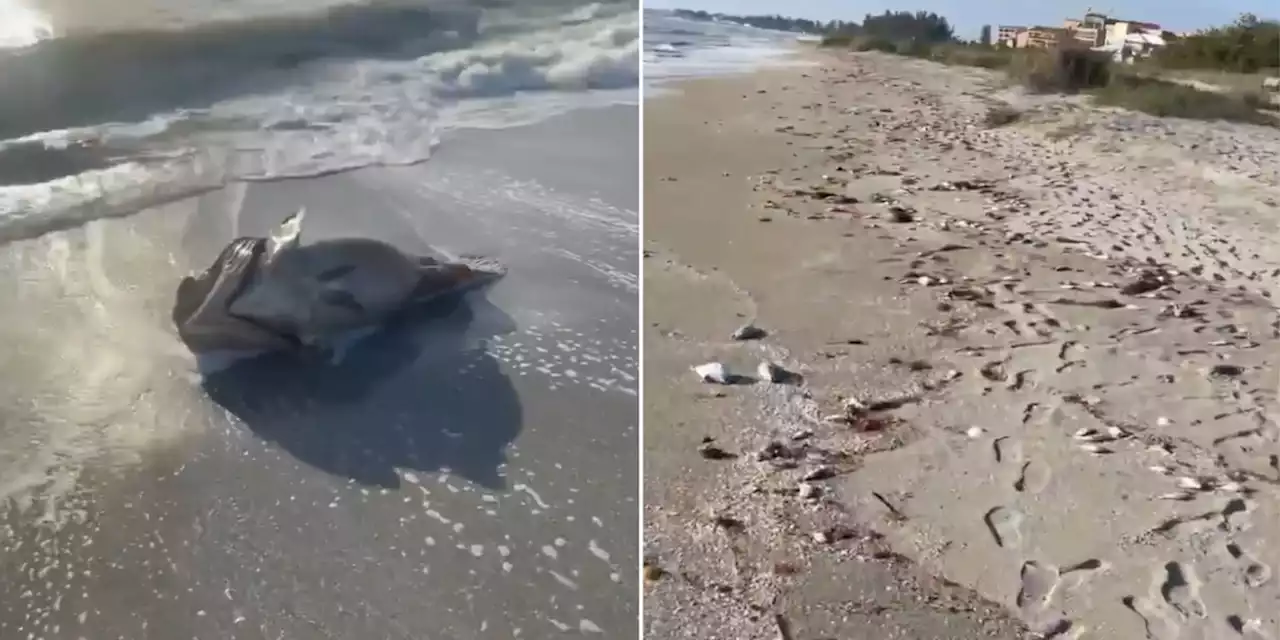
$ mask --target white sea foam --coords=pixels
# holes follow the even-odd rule
[[[53,36],[53,28],[46,18],[38,12],[28,7],[17,0],[0,0],[0,48],[13,48],[29,46]]]
[[[0,187],[0,242],[71,226],[94,218],[125,215],[140,208],[237,180],[266,180],[312,176],[376,165],[402,165],[424,161],[451,129],[521,125],[576,108],[638,100],[639,18],[634,8],[595,4],[552,11],[496,12],[479,25],[480,34],[473,43],[402,60],[393,55],[315,59],[285,73],[268,69],[259,81],[269,88],[219,99],[205,106],[158,112],[138,122],[111,122],[26,134],[20,139],[58,148],[72,140],[86,142],[129,161],[38,184]],[[10,103],[0,108],[41,118],[41,112],[24,103]],[[271,60],[274,50],[259,43],[259,55]],[[144,94],[153,87],[144,84],[135,90]]]

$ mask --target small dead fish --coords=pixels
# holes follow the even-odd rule
[[[730,380],[730,375],[725,365],[717,362],[711,362],[696,366],[692,370],[704,381],[702,382],[720,384],[728,384]]]
[[[777,383],[786,380],[789,376],[788,372],[781,367],[773,363],[766,361],[762,361],[757,368],[757,374],[760,379],[773,383]]]

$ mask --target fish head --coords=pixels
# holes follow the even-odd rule
[[[418,268],[419,281],[410,299],[416,303],[426,302],[437,298],[469,291],[490,284],[505,275],[505,269],[494,261],[483,259],[469,259],[458,262],[441,262],[425,259]]]

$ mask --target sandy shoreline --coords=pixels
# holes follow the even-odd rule
[[[1020,637],[1022,629],[1065,638],[1277,637],[1275,580],[1280,434],[1271,418],[1275,403],[1273,270],[1280,267],[1274,238],[1280,140],[1273,130],[1161,120],[1007,92],[989,74],[876,55],[825,59],[820,69],[781,69],[682,84],[682,93],[646,103],[645,266],[645,553],[668,574],[646,586],[645,615],[652,638],[777,638],[775,614],[789,621],[795,638],[919,638]],[[701,385],[688,367],[716,359],[748,375],[763,358],[803,375],[803,384]],[[984,115],[997,102],[1025,111],[1018,125],[988,130]],[[735,342],[728,335],[749,320],[770,333],[760,342]],[[851,398],[876,408],[843,421],[824,420]],[[698,453],[704,437],[737,458],[711,461]],[[897,553],[910,563],[875,559]]]

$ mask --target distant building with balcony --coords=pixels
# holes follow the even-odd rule
[[[1027,29],[1021,26],[999,25],[996,31],[995,42],[994,44],[1011,47],[1016,46],[1016,42],[1018,38],[1019,33],[1023,32]]]
[[[1019,48],[1046,48],[1054,46],[1066,39],[1067,35],[1066,31],[1060,28],[1041,26],[1033,26],[1019,34]]]
[[[1160,25],[1149,22],[1116,18],[1089,9],[1081,19],[1066,19],[1063,24],[1070,42],[1082,44],[1091,48],[1116,52],[1119,57],[1126,50],[1128,55],[1149,53],[1152,48],[1162,46],[1164,42],[1160,35]]]

